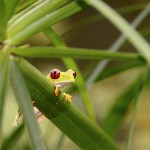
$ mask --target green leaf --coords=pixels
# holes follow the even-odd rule
[[[87,85],[89,88],[91,84],[97,77],[98,76],[102,73],[104,68],[106,67],[109,62],[108,60],[102,62],[100,61],[98,64],[92,72],[92,73],[87,80]],[[138,14],[138,15],[132,22],[131,24],[132,28],[137,28],[142,22],[148,14],[148,8],[147,8],[143,10]],[[122,35],[118,37],[116,41],[111,45],[109,49],[111,50],[109,51],[115,52],[117,51],[122,47],[126,40],[126,36],[122,33]]]
[[[0,51],[0,132],[2,135],[1,127],[3,116],[3,112],[4,100],[5,96],[6,88],[8,77],[9,61],[9,51],[7,48],[6,51]]]
[[[15,48],[13,49],[13,53],[21,56],[28,57],[35,57],[40,58],[45,57],[66,58],[86,59],[102,59],[119,60],[134,61],[143,62],[143,60],[141,56],[137,54],[133,53],[121,52],[115,52],[115,53],[110,51],[104,50],[85,49],[83,48],[74,48],[66,47],[60,46],[62,47],[31,47],[19,48]]]
[[[18,101],[18,103],[22,112],[25,123],[28,130],[29,136],[34,149],[39,150],[46,150],[46,148],[44,142],[42,138],[41,132],[36,120],[35,115],[33,111],[33,108],[31,103],[31,99],[27,88],[22,75],[19,68],[18,64],[15,59],[14,57],[11,62],[11,82],[16,96]]]
[[[64,99],[64,97],[61,93],[60,96],[50,95],[54,92],[52,91],[51,90],[51,85],[45,77],[37,70],[23,59],[19,59],[19,65],[25,78],[30,91],[32,97],[35,101],[35,106],[49,119],[61,130],[70,138],[80,147],[83,149],[92,150],[90,149],[99,150],[115,150],[119,149],[116,145],[103,131],[92,121],[77,109],[73,104],[68,104]]]
[[[145,64],[146,63],[136,62],[127,62],[123,64],[122,63],[117,65],[118,66],[113,66],[106,68],[99,74],[95,80],[95,82],[103,80],[107,78],[112,77],[112,76],[127,70],[130,69],[137,67],[144,66]]]
[[[126,146],[126,150],[130,150],[131,148],[132,137],[133,135],[135,123],[136,115],[138,110],[138,106],[140,98],[141,92],[147,83],[147,80],[149,80],[150,74],[150,67],[148,66],[146,67],[145,68],[145,72],[143,74],[141,85],[140,84],[139,88],[135,94],[134,99],[134,104],[132,113],[131,118],[129,130],[128,138]]]
[[[63,20],[76,13],[80,11],[87,6],[85,3],[78,1],[76,2],[72,2],[61,8],[57,10],[52,13],[48,14],[40,19],[34,22],[21,31],[17,31],[16,35],[15,35],[9,39],[8,40],[7,42],[13,44],[11,45],[16,45],[22,42],[26,39],[43,30],[48,27],[53,25]],[[11,34],[11,30],[9,33]],[[32,17],[31,15],[30,17]]]
[[[58,139],[58,141],[55,145],[55,146],[54,150],[61,150],[61,148],[64,142],[65,136],[62,132]]]
[[[80,27],[84,27],[88,25],[101,20],[104,19],[104,18],[105,17],[100,14],[93,14],[87,17],[83,18],[81,18],[78,22],[78,20],[72,24],[68,26],[67,25],[67,29],[66,27],[65,30],[63,34],[63,36],[67,35],[69,32],[73,31],[73,32],[77,29],[82,28]],[[142,9],[145,8],[146,4],[147,3],[137,3],[132,5],[121,7],[120,9],[120,7],[116,9],[117,12],[123,15],[126,14],[128,14]]]
[[[141,86],[142,82],[142,76],[140,76],[124,90],[122,94],[118,96],[109,112],[102,122],[102,124],[101,125],[105,132],[106,131],[110,136],[114,137],[117,134],[118,130],[121,125],[122,121],[124,118],[125,114],[126,114],[128,109],[130,105],[133,100],[133,99],[137,93],[138,91],[139,93],[139,87]]]
[[[21,135],[24,128],[24,124],[22,124],[14,130],[12,131],[14,132],[10,133],[10,135],[3,141],[2,145],[2,149],[0,150],[12,150],[13,148],[14,147],[15,147],[18,142],[19,139]]]
[[[46,0],[48,1],[44,1],[32,9],[25,13],[25,15],[21,15],[23,16],[19,18],[13,23],[11,25],[8,29],[8,36],[9,38],[15,35],[34,22],[45,16],[46,16],[50,13],[67,3],[70,1],[68,0],[55,0],[55,2],[54,2],[51,0]]]
[[[8,0],[6,3],[6,7],[7,5],[6,10],[5,19],[6,23],[13,14],[17,6],[20,1],[21,0]]]
[[[100,12],[107,18],[122,32],[126,35],[128,39],[132,44],[141,54],[147,61],[150,65],[150,55],[149,50],[150,52],[150,46],[148,42],[142,37],[140,35],[137,31],[132,28],[126,20],[122,17],[113,9],[103,1],[101,0],[83,0],[87,2]],[[149,13],[150,9],[150,3],[148,3],[147,8],[147,14]]]
[[[5,30],[6,32],[5,27],[5,1],[4,0],[0,0],[0,39],[5,39]]]
[[[23,10],[26,9],[27,7],[30,7],[33,4],[37,2],[39,2],[39,1],[36,1],[36,0],[28,0],[28,1],[25,1],[21,3],[19,6],[16,8],[15,13],[21,12]],[[42,0],[40,0],[40,2],[42,2]],[[44,0],[43,1],[44,1]]]
[[[40,0],[42,1],[37,1],[31,5],[24,9],[20,12],[15,15],[9,20],[8,24],[8,28],[10,28],[13,23],[14,25],[14,21],[15,22],[24,15],[32,9],[36,7],[38,5],[42,3],[44,1]],[[26,3],[31,3],[29,2],[33,3],[30,1],[30,2],[29,1]],[[23,5],[19,6],[22,7],[22,6]],[[21,9],[20,7],[19,9]]]
[[[5,2],[6,1],[2,0],[0,2],[0,23],[1,21],[0,27],[3,23],[4,19],[5,15],[4,17],[5,7]]]

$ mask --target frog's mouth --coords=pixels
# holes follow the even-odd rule
[[[54,85],[60,88],[62,88],[67,85],[73,83],[73,81],[71,82],[66,81],[59,83],[55,82]]]

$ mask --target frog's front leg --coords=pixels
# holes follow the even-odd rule
[[[56,85],[55,87],[55,95],[58,96],[59,95],[59,91],[60,91],[58,87]]]
[[[64,96],[66,101],[69,103],[73,102],[72,101],[72,96],[70,94],[66,94],[64,91],[63,96]],[[60,91],[58,87],[56,85],[55,87],[55,95],[58,96],[59,95],[59,91]]]
[[[13,123],[13,125],[17,127],[22,113],[21,112],[20,108],[19,108],[15,117],[15,119]]]

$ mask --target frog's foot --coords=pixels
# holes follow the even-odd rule
[[[35,115],[36,115],[37,120],[39,123],[47,119],[46,116],[45,116],[35,107],[33,107]]]
[[[72,96],[69,94],[63,93],[64,96],[66,101],[69,103],[73,102],[72,101]]]
[[[55,95],[58,96],[59,94],[59,89],[56,85],[55,87]]]
[[[17,127],[21,116],[21,112],[19,108],[18,111],[15,117],[15,119],[13,123],[13,125]]]

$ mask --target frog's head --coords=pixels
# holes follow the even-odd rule
[[[61,72],[61,71],[57,69],[52,69],[54,70],[51,70],[49,74],[47,76],[48,80],[56,86],[60,88],[70,83],[71,83],[75,82],[76,72],[71,69],[70,69],[65,72]]]

